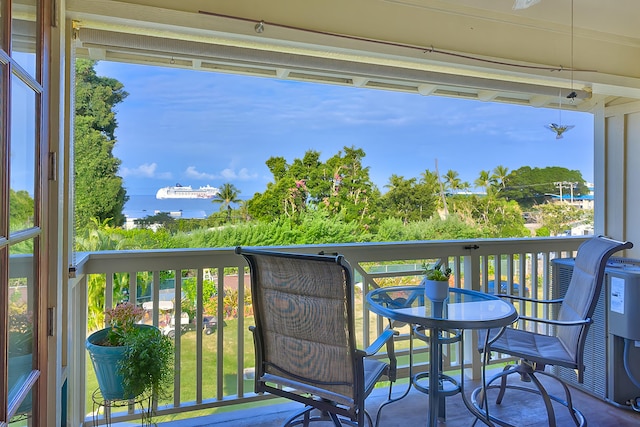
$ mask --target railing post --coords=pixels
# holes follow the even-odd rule
[[[469,254],[464,256],[464,289],[480,290],[480,257],[477,253],[477,249],[475,246],[468,249]],[[471,339],[464,340],[465,348],[463,349],[464,361],[471,360],[471,376],[473,380],[481,378],[481,367],[482,367],[480,354],[477,350],[478,346],[478,334],[475,332],[471,332]]]

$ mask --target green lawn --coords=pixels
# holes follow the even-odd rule
[[[181,344],[180,367],[180,387],[181,401],[195,401],[196,395],[196,331],[190,331],[183,334],[180,338]],[[237,394],[237,374],[238,370],[236,350],[238,346],[238,319],[226,320],[224,328],[224,356],[223,364],[224,372],[223,395],[232,395]],[[203,370],[203,376],[202,385],[203,399],[211,399],[217,395],[217,376],[216,365],[218,356],[216,343],[218,338],[218,331],[210,335],[202,334],[203,352],[202,356]],[[91,396],[98,386],[94,371],[87,353],[87,392],[86,396],[87,412],[91,411],[93,406]],[[254,355],[253,340],[250,332],[246,328],[243,333],[245,352],[244,361],[245,367],[254,367]],[[195,416],[195,411],[187,414],[177,414],[155,418],[156,422]],[[229,410],[230,408],[217,408],[204,411],[198,411],[199,415]],[[244,382],[245,392],[253,392],[253,380]],[[244,319],[246,327],[253,324],[253,317],[248,317]],[[172,398],[165,402],[161,401],[160,404],[172,402]],[[231,409],[240,409],[239,405]]]

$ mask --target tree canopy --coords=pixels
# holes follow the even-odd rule
[[[537,204],[541,204],[550,199],[551,195],[559,195],[562,187],[565,195],[572,191],[574,195],[588,194],[588,190],[584,183],[584,179],[579,171],[575,170],[571,170],[561,167],[532,168],[527,165],[509,173],[504,179],[504,186],[499,192],[499,196],[509,200],[515,200],[523,207],[527,208]]]
[[[75,213],[76,227],[83,230],[94,217],[100,222],[107,220],[112,221],[113,225],[121,225],[125,222],[122,210],[127,200],[122,178],[117,174],[121,161],[113,155],[113,149],[116,143],[115,132],[117,124],[114,107],[128,96],[121,83],[115,79],[97,76],[95,70],[95,61],[81,59],[76,61],[74,146],[75,158],[74,168],[75,186]]]

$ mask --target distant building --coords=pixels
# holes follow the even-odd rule
[[[548,195],[551,199],[552,202],[557,202],[561,201],[566,202],[577,207],[581,209],[594,209],[594,184],[586,182],[585,184],[589,190],[589,194],[583,195],[574,195],[570,193],[568,194],[563,193],[562,196],[553,194]]]

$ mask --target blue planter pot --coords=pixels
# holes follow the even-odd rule
[[[118,372],[118,362],[123,359],[126,347],[122,346],[106,346],[97,344],[103,342],[110,328],[105,328],[91,334],[86,341],[86,347],[90,355],[101,393],[105,400],[125,400],[132,399],[144,390],[132,395],[125,395],[123,385],[123,378]],[[154,326],[148,325],[136,325],[136,327],[145,328],[155,328]]]

